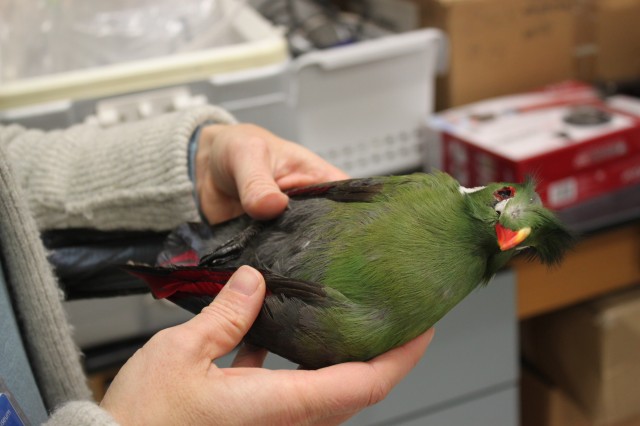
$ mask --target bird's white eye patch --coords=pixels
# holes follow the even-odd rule
[[[504,199],[496,204],[494,208],[496,212],[500,213],[501,214],[504,210],[506,206],[510,199]]]

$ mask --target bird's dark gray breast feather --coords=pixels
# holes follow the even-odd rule
[[[259,223],[244,216],[233,221],[212,228],[212,240],[207,244],[208,252],[215,252],[215,248],[240,243],[242,248],[238,250],[236,257],[215,266],[234,267],[248,264],[260,269],[271,271],[279,275],[288,276],[292,268],[299,264],[299,258],[310,245],[319,240],[318,231],[313,222],[330,210],[330,205],[333,201],[322,199],[311,199],[299,200],[291,199],[286,211],[279,217],[271,221]],[[245,241],[247,229],[250,233],[255,225],[259,228]]]

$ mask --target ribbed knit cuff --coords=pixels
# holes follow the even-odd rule
[[[79,359],[80,354],[71,337],[71,329],[65,317],[65,312],[61,303],[62,293],[54,277],[35,223],[29,211],[24,193],[18,185],[12,172],[13,164],[8,161],[4,146],[0,146],[0,254],[4,275],[12,295],[12,305],[19,323],[21,335],[29,356],[29,361],[46,407],[51,408],[67,401],[88,399],[90,395]],[[11,360],[2,359],[0,362],[8,362],[11,366]]]
[[[57,409],[45,424],[47,426],[119,426],[118,422],[106,411],[94,403],[86,401],[74,401],[68,403]]]

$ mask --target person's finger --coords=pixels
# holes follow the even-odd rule
[[[241,203],[246,213],[258,220],[272,219],[284,211],[288,203],[288,198],[280,189],[274,179],[269,149],[266,140],[257,136],[253,136],[241,142],[245,148],[237,150],[238,154],[234,156],[232,168],[235,181]]]
[[[349,418],[349,414],[378,402],[385,398],[394,386],[400,382],[418,362],[432,339],[435,330],[430,330],[405,344],[381,355],[367,362],[353,362],[334,365],[316,371],[298,372],[307,374],[303,381],[304,391],[310,393],[310,400],[314,401],[314,405],[311,409],[317,416],[329,412],[337,418],[343,414]]]
[[[184,333],[189,333],[196,336],[202,352],[202,356],[211,360],[230,352],[242,339],[253,323],[261,308],[265,293],[265,281],[259,272],[248,266],[241,266],[233,275],[213,302],[192,319],[180,326],[184,328]]]
[[[268,353],[266,349],[257,347],[246,343],[241,346],[233,360],[231,367],[235,368],[239,368],[246,367],[255,368],[262,367],[265,359]]]
[[[276,180],[279,187],[285,190],[308,185],[347,179],[350,177],[345,172],[326,161],[321,157],[311,152],[306,151],[302,153],[299,152],[295,161],[296,165],[289,173],[283,174]],[[295,145],[290,145],[288,150],[299,149],[302,147]]]
[[[278,179],[277,182],[278,186],[284,191],[296,188],[327,182],[344,180],[350,178],[345,173],[338,171],[332,173],[328,171],[322,172],[318,171],[317,173],[293,173]]]
[[[391,389],[400,382],[417,364],[420,360],[434,336],[435,329],[431,328],[421,335],[409,342],[388,352],[382,354],[368,362],[376,371],[380,379],[388,381]]]

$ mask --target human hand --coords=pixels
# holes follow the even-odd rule
[[[239,215],[245,212],[254,218],[261,220],[270,219],[280,214],[287,207],[288,197],[281,190],[322,182],[345,179],[347,175],[318,156],[302,146],[280,138],[260,127],[249,124],[237,124],[233,125],[213,125],[202,128],[195,164],[197,191],[201,210],[210,223],[219,223]]]
[[[433,335],[432,329],[408,343],[366,362],[349,362],[311,371],[303,370],[269,370],[260,368],[266,354],[264,350],[241,348],[233,362],[233,368],[220,368],[215,365],[215,360],[233,349],[247,332],[260,310],[265,293],[264,278],[254,269],[243,265],[235,274],[212,303],[188,322],[159,332],[125,364],[112,383],[101,404],[121,425],[173,424],[259,425],[318,424],[337,424],[344,421],[362,409],[382,400],[397,383],[415,366],[426,349]]]

